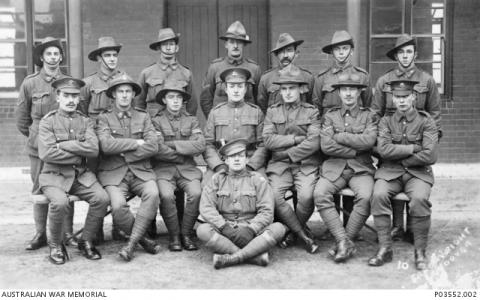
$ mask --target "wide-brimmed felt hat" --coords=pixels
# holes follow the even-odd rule
[[[225,34],[224,35],[219,37],[219,39],[225,40],[225,41],[229,39],[233,39],[242,41],[246,43],[251,43],[251,41],[249,37],[246,32],[246,30],[243,24],[239,21],[234,21],[228,28]]]
[[[270,51],[271,52],[275,54],[280,50],[288,46],[292,45],[296,47],[304,42],[303,40],[296,40],[288,33],[281,33],[278,38],[275,48]]]
[[[413,89],[415,85],[419,83],[418,81],[402,79],[398,79],[400,80],[393,80],[389,82],[387,82],[391,87],[392,94],[395,96],[407,96],[413,93]]]
[[[41,44],[36,45],[33,50],[33,59],[36,66],[42,67],[43,63],[40,59],[45,49],[52,46],[57,47],[60,51],[62,55],[62,60],[65,56],[65,52],[61,43],[60,39],[55,38],[51,37],[46,37],[39,43]]]
[[[222,156],[227,157],[241,152],[246,150],[249,143],[248,139],[242,138],[237,138],[239,139],[235,139],[228,142],[219,149],[219,152]]]
[[[308,83],[304,78],[298,67],[288,67],[292,65],[289,65],[289,66],[280,71],[280,76],[272,83],[277,85],[286,84],[300,84],[298,85],[308,84]]]
[[[239,82],[237,83],[243,82],[247,82],[249,78],[250,79],[251,75],[251,72],[247,69],[239,67],[232,67],[234,68],[230,68],[226,69],[220,73],[220,77],[223,82]]]
[[[343,44],[349,44],[353,47],[354,47],[354,43],[353,38],[347,31],[344,30],[340,31],[336,31],[333,36],[330,44],[327,45],[322,48],[323,53],[332,54],[333,47]]]
[[[71,77],[63,77],[63,78],[53,81],[51,85],[55,89],[63,91],[69,93],[80,93],[80,89],[84,86],[85,86],[85,82],[79,79]]]
[[[175,33],[172,28],[163,28],[159,30],[157,41],[154,42],[149,45],[149,48],[153,50],[157,50],[157,48],[161,43],[169,40],[173,40],[178,44],[180,33]]]
[[[129,76],[125,73],[122,73],[111,80],[108,88],[106,91],[106,95],[111,98],[113,98],[113,97],[112,93],[117,86],[124,84],[128,84],[133,87],[132,88],[135,93],[135,95],[139,95],[140,94],[142,90],[140,86]]]
[[[105,37],[100,37],[98,40],[98,44],[97,48],[93,50],[88,54],[88,58],[93,61],[97,61],[97,55],[101,55],[102,51],[113,50],[119,52],[122,47],[122,44],[117,43],[114,39],[113,37],[107,36]]]
[[[399,49],[405,46],[410,45],[416,45],[416,38],[413,37],[407,34],[402,34],[404,35],[399,36],[396,41],[395,46],[386,53],[386,56],[393,60],[396,60],[396,54]]]
[[[163,86],[156,96],[156,100],[158,103],[165,104],[163,100],[164,96],[170,91],[180,92],[183,96],[183,101],[188,101],[191,97],[191,96],[185,89],[187,85],[187,81],[167,81]]]
[[[357,74],[351,73],[346,73],[339,75],[338,80],[335,84],[331,84],[333,88],[339,88],[343,86],[355,87],[359,88],[363,88],[367,87],[367,85],[362,83],[361,81],[361,77]]]

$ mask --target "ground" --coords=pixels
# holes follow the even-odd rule
[[[32,237],[34,229],[29,192],[31,185],[27,177],[21,179],[3,180],[0,184],[2,195],[0,199],[0,231],[3,237],[0,242],[0,289],[36,289],[40,288],[91,289],[222,289],[226,288],[253,289],[380,289],[388,288],[399,289],[464,287],[480,289],[480,217],[480,180],[464,180],[438,179],[432,192],[433,214],[428,252],[431,264],[430,269],[424,272],[416,271],[413,264],[413,246],[404,242],[394,242],[394,261],[382,267],[368,267],[367,260],[376,250],[375,235],[365,227],[361,233],[364,241],[357,242],[358,251],[354,258],[343,264],[336,264],[328,257],[327,251],[334,241],[320,241],[320,252],[314,255],[306,253],[300,245],[285,250],[277,247],[270,252],[270,263],[268,267],[245,265],[219,270],[212,268],[212,254],[203,247],[198,251],[169,252],[166,248],[167,244],[166,232],[161,219],[157,220],[160,234],[157,240],[164,247],[158,255],[151,255],[138,248],[133,262],[126,263],[120,260],[117,253],[124,243],[112,241],[110,235],[111,217],[106,218],[105,232],[107,241],[99,247],[104,259],[98,261],[89,261],[82,257],[77,249],[69,248],[71,260],[63,266],[54,266],[47,260],[48,248],[31,251],[24,251],[25,242]],[[83,203],[76,203],[75,230],[82,228],[87,205]],[[326,229],[316,212],[309,224],[316,236],[321,236]],[[132,210],[139,204],[133,202]],[[368,224],[373,225],[370,217]]]

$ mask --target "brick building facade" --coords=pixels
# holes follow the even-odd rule
[[[353,4],[360,23],[355,40],[359,66],[368,70],[371,66],[370,44],[371,6],[375,4],[375,0],[252,0],[246,1],[224,0],[198,0],[194,1],[176,0],[138,0],[134,1],[120,0],[66,0],[65,7],[79,1],[81,9],[77,12],[81,19],[83,67],[78,65],[79,60],[69,59],[70,69],[77,69],[85,76],[95,71],[96,65],[85,57],[96,45],[98,37],[112,34],[123,46],[120,56],[120,67],[136,78],[141,70],[155,61],[157,54],[148,48],[148,44],[155,40],[159,28],[165,26],[180,27],[187,32],[181,32],[179,57],[181,62],[190,66],[194,74],[197,94],[207,66],[213,58],[224,55],[221,43],[208,52],[208,57],[198,57],[202,50],[196,46],[211,40],[216,43],[216,38],[227,29],[215,25],[209,16],[213,14],[218,18],[218,25],[237,18],[248,18],[246,28],[251,32],[253,42],[248,50],[251,57],[260,61],[264,70],[277,63],[273,57],[262,58],[258,51],[264,48],[252,46],[259,42],[253,38],[261,36],[267,48],[271,49],[280,33],[289,31],[295,38],[306,40],[299,48],[300,52],[297,64],[315,73],[329,65],[329,57],[321,51],[321,47],[329,42],[334,30],[349,29],[349,10]],[[444,135],[442,140],[439,161],[448,163],[480,162],[480,123],[476,120],[480,112],[480,79],[480,62],[476,57],[480,41],[480,20],[476,14],[480,9],[480,2],[473,0],[445,0],[448,4],[446,13],[448,28],[445,38],[445,54],[446,93],[442,97],[442,112]],[[26,139],[16,130],[14,115],[16,98],[0,98],[0,166],[29,166],[23,148]],[[198,34],[195,30],[202,30],[198,24],[212,25],[217,31]],[[260,22],[266,22],[258,28],[251,27]],[[228,18],[224,20],[219,15],[227,14]],[[256,6],[248,11],[247,5]],[[258,13],[253,17],[252,12]]]

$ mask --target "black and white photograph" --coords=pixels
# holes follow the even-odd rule
[[[421,298],[457,298],[472,299],[480,297],[480,63],[480,1],[470,0],[0,0],[0,295],[1,299],[101,299],[136,298],[251,299],[308,297],[390,299]]]

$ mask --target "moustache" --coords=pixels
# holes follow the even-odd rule
[[[291,63],[292,61],[292,59],[286,57],[281,60],[282,63],[286,62]]]

